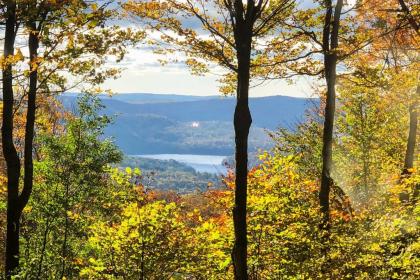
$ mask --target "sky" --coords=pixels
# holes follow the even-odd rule
[[[201,96],[216,95],[220,95],[219,90],[219,83],[217,80],[221,77],[216,74],[217,70],[204,76],[195,76],[191,74],[186,66],[182,63],[162,65],[158,62],[159,57],[153,53],[150,48],[133,47],[129,51],[123,63],[118,65],[122,70],[121,77],[115,80],[110,80],[105,83],[104,88],[112,90],[115,93],[144,93],[167,94],[181,94]],[[292,84],[282,80],[271,81],[259,86],[250,89],[250,96],[253,97],[279,95],[284,95],[296,97],[314,97],[312,86],[314,82],[313,78],[305,77],[295,78]],[[300,5],[305,6],[309,5],[313,1],[303,0],[299,0]],[[355,0],[345,0],[346,6],[354,6]]]
[[[106,81],[104,88],[110,89],[115,93],[144,93],[167,94],[181,94],[201,96],[220,95],[219,90],[220,83],[217,80],[221,77],[215,73],[210,73],[204,76],[196,76],[191,74],[186,66],[181,63],[162,65],[157,61],[158,57],[149,49],[138,49],[132,48],[129,52],[122,64],[118,65],[123,69],[119,79]],[[295,83],[291,85],[285,81],[280,80],[270,81],[262,85],[250,89],[250,96],[253,97],[279,95],[285,95],[299,97],[312,97],[311,79],[303,77],[295,80]]]

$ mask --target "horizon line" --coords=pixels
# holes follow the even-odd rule
[[[207,95],[196,95],[192,94],[174,93],[165,93],[139,92],[113,92],[110,94],[103,92],[105,93],[100,93],[100,95],[108,95],[111,97],[118,95],[129,95],[129,94],[133,95],[140,94],[154,95],[169,96],[184,96],[202,98],[213,98],[217,97],[226,98],[235,98],[235,95],[225,95],[221,94]],[[257,98],[278,97],[286,97],[302,99],[319,99],[319,97],[313,97],[295,96],[279,94],[275,94],[273,95],[249,96],[250,99]],[[73,91],[71,92],[65,92],[62,94],[79,94],[83,92],[77,92]]]

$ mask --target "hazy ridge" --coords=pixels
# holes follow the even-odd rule
[[[231,97],[178,95],[172,94],[167,95],[157,94],[133,93],[129,94],[118,94],[111,97],[103,95],[102,100],[105,107],[102,113],[115,116],[114,123],[107,128],[106,135],[114,138],[117,144],[125,154],[157,154],[161,153],[192,154],[225,155],[233,155],[234,138],[232,121],[235,103],[235,99]],[[251,152],[260,149],[268,149],[272,145],[265,130],[273,130],[280,126],[292,128],[303,118],[305,110],[315,101],[313,99],[289,97],[285,96],[273,96],[269,97],[251,98],[250,105],[253,121],[249,139]],[[68,107],[75,101],[75,94],[62,97],[64,105]]]

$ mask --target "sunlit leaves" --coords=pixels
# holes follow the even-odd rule
[[[159,54],[165,54],[169,60],[174,51],[182,53],[186,56],[186,63],[194,74],[202,75],[214,71],[215,66],[222,66],[226,70],[222,73],[221,84],[221,92],[225,94],[233,92],[231,75],[238,70],[237,59],[237,51],[238,47],[235,37],[235,21],[232,17],[234,13],[227,1],[178,1],[174,0],[158,1],[141,1],[131,0],[122,5],[129,15],[144,28],[148,30],[149,40]],[[291,14],[294,7],[294,1],[280,0],[278,1],[262,1],[262,11],[255,17],[252,32],[251,77],[256,80],[264,80],[270,77],[280,78],[286,76],[287,72],[283,64],[285,56],[292,57],[300,53],[293,48],[295,42],[286,38],[286,33],[281,31],[282,22]],[[294,51],[284,54],[278,49]]]

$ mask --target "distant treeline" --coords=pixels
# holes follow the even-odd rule
[[[183,163],[173,160],[161,160],[137,157],[130,156],[126,156],[119,165],[123,168],[127,167],[134,168],[139,168],[141,172],[142,183],[148,188],[155,189],[169,190],[174,190],[180,193],[185,193],[197,190],[203,191],[210,187],[219,187],[221,183],[220,176],[215,174],[198,172],[193,168]]]

